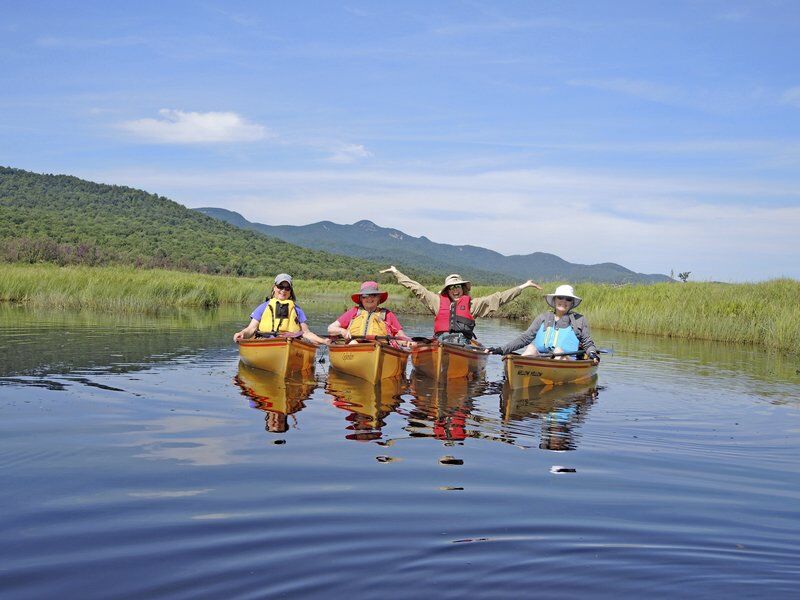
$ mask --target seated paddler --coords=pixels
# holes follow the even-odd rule
[[[271,295],[250,314],[251,320],[248,326],[234,334],[233,338],[236,342],[254,337],[299,337],[316,344],[330,344],[330,340],[319,336],[310,331],[305,314],[297,303],[291,276],[285,273],[276,276],[272,290]]]
[[[557,358],[580,358],[584,355],[598,364],[600,360],[599,354],[591,336],[588,321],[583,315],[572,311],[581,303],[582,299],[575,295],[572,285],[560,285],[552,294],[545,295],[545,300],[552,309],[537,316],[526,331],[514,340],[502,346],[489,348],[489,351],[496,354],[507,354],[525,346],[522,356],[553,356]]]
[[[409,278],[398,270],[393,266],[380,272],[393,274],[399,284],[411,290],[417,297],[434,315],[434,337],[442,341],[464,345],[477,345],[475,332],[476,318],[490,316],[504,305],[518,297],[525,289],[531,287],[541,290],[542,288],[531,280],[512,288],[474,299],[470,296],[471,282],[456,274],[447,275],[442,289],[438,293],[430,291],[421,284]]]
[[[340,316],[328,326],[328,333],[333,336],[340,336],[346,340],[361,339],[374,336],[381,337],[402,338],[406,339],[394,340],[404,345],[407,339],[400,323],[395,314],[390,310],[380,307],[388,298],[388,292],[380,290],[377,282],[371,281],[362,282],[359,292],[352,294],[351,298],[355,305]]]

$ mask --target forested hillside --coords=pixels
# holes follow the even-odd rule
[[[343,279],[347,280],[374,278],[382,265],[370,261],[306,249],[213,219],[165,198],[127,187],[98,184],[65,175],[45,175],[0,166],[0,260],[8,262],[45,262],[92,265],[119,264],[164,268],[175,268],[200,272],[257,276],[285,271],[304,278]]]

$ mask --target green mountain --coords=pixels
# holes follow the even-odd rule
[[[263,276],[286,271],[298,277],[353,280],[374,279],[382,265],[368,260],[307,249],[252,231],[247,231],[187,208],[166,198],[131,188],[93,183],[70,176],[39,174],[0,166],[0,259],[9,262],[53,262],[61,264],[120,264],[189,270],[210,273]]]
[[[260,232],[304,247],[373,260],[385,265],[393,264],[407,273],[416,269],[444,273],[457,272],[475,281],[486,283],[520,282],[530,278],[543,281],[587,281],[617,283],[649,283],[671,280],[666,275],[637,273],[614,263],[587,265],[569,263],[555,255],[541,252],[525,255],[506,256],[488,249],[470,245],[452,245],[436,243],[425,237],[413,237],[395,229],[383,228],[370,221],[360,221],[348,226],[325,221],[303,226],[275,226],[249,222],[238,213],[218,208],[198,208],[198,212],[220,219],[243,229]]]

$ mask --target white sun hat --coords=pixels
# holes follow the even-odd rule
[[[572,286],[568,285],[562,285],[557,287],[554,293],[546,295],[545,298],[548,305],[555,308],[554,299],[556,296],[571,297],[573,302],[572,309],[576,308],[583,299],[577,296],[576,297]]]

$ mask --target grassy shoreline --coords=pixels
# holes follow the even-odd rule
[[[778,279],[754,284],[687,283],[615,286],[585,283],[576,285],[576,291],[584,300],[582,307],[594,328],[681,338],[744,343],[797,352],[800,341],[800,280]],[[272,277],[255,279],[197,274],[184,272],[116,267],[61,267],[45,264],[4,264],[0,265],[0,301],[24,304],[31,307],[155,314],[166,308],[187,307],[209,308],[231,304],[256,306],[272,286]],[[357,282],[340,281],[296,280],[295,287],[302,303],[349,306],[349,295],[359,287]],[[517,300],[503,307],[498,316],[526,320],[547,309],[541,294],[527,289]],[[392,309],[400,313],[424,313],[425,309],[408,291],[395,284],[385,283],[383,287],[390,292]],[[475,297],[501,289],[496,287],[477,286],[472,290]],[[545,284],[545,292],[556,284]]]

